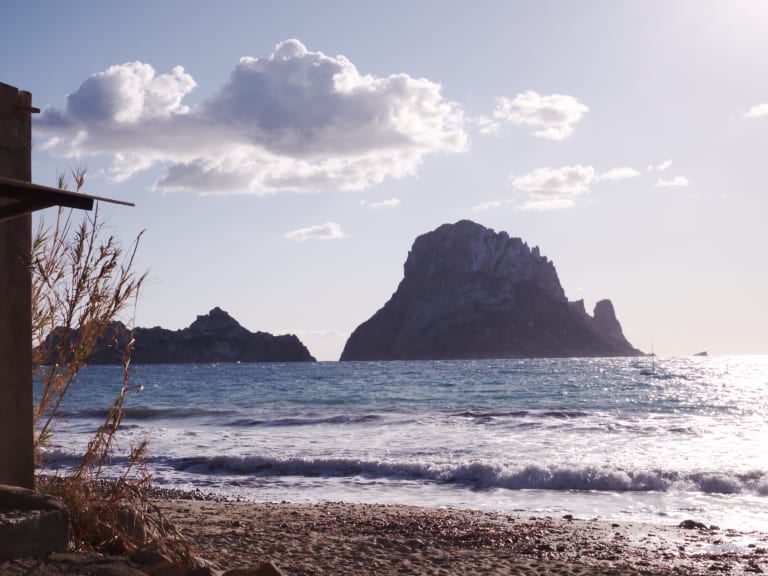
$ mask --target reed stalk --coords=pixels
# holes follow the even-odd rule
[[[126,248],[116,236],[107,234],[97,204],[95,210],[76,223],[72,210],[59,209],[51,225],[41,217],[33,238],[29,262],[32,278],[33,367],[37,389],[34,419],[36,462],[40,466],[45,455],[44,450],[62,416],[62,407],[66,398],[79,383],[78,376],[111,324],[135,308],[147,274],[135,272],[135,259],[142,233]],[[69,507],[76,548],[106,552],[123,552],[133,550],[155,539],[172,539],[179,560],[189,560],[189,548],[163,519],[158,509],[150,503],[147,496],[151,478],[142,462],[149,442],[145,439],[130,449],[127,463],[117,477],[103,478],[104,471],[112,456],[123,415],[123,404],[128,394],[141,386],[129,384],[130,359],[134,344],[132,332],[122,353],[122,377],[114,402],[106,411],[105,419],[91,438],[79,463],[72,470],[37,478],[38,489],[61,497]],[[70,172],[77,192],[84,186],[86,171],[79,167]],[[60,175],[57,183],[62,190],[69,188],[69,177]]]

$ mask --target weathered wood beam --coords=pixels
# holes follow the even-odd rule
[[[26,213],[55,206],[60,206],[78,209],[91,210],[95,201],[103,201],[111,203],[132,206],[134,204],[129,202],[85,194],[34,184],[0,176],[0,221]]]
[[[0,483],[34,489],[34,451],[32,362],[31,273],[23,257],[31,251],[31,217],[29,212],[0,222]],[[31,116],[27,109],[31,107],[31,94],[0,83],[0,176],[26,182],[31,181]]]

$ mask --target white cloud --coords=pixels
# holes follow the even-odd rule
[[[614,181],[623,180],[636,177],[640,175],[640,172],[630,167],[618,167],[610,170],[599,175],[599,180],[604,181]]]
[[[467,145],[462,107],[443,98],[439,83],[398,73],[384,78],[361,74],[347,58],[308,51],[297,39],[280,43],[269,58],[242,58],[225,85],[193,109],[183,104],[184,97],[195,87],[195,81],[179,66],[169,74],[157,75],[150,65],[138,62],[114,66],[86,80],[75,93],[68,97],[65,109],[46,109],[34,126],[37,132],[50,137],[42,147],[54,155],[76,157],[98,153],[112,157],[111,176],[122,180],[157,164],[168,168],[156,185],[158,189],[218,193],[248,192],[262,194],[289,190],[360,189],[375,185],[387,178],[399,178],[414,174],[427,154],[464,151]]]
[[[586,193],[590,184],[596,179],[597,175],[593,167],[577,165],[558,168],[541,168],[524,175],[511,178],[511,184],[513,188],[528,195],[528,201],[524,203],[522,207],[528,209],[554,209],[572,206],[577,196]]]
[[[676,177],[668,179],[659,178],[654,186],[658,187],[685,187],[689,186],[690,182],[686,177],[682,176],[676,176]]]
[[[501,121],[492,117],[483,115],[478,117],[472,118],[472,121],[478,128],[479,133],[485,135],[498,133],[501,127]]]
[[[286,239],[298,241],[315,240],[320,240],[343,239],[345,235],[338,224],[333,222],[328,222],[323,224],[297,229],[284,234]]]
[[[537,129],[532,133],[538,137],[554,140],[563,140],[573,133],[573,125],[577,123],[588,110],[586,106],[572,96],[557,94],[541,95],[533,91],[526,91],[516,96],[512,99],[505,97],[497,97],[496,102],[496,108],[492,117],[481,117],[475,120],[480,132],[485,134],[496,132],[500,129],[503,123],[532,126]]]
[[[504,204],[504,201],[500,200],[494,200],[490,201],[485,201],[478,204],[473,207],[471,211],[478,212],[498,208]]]
[[[524,209],[546,210],[572,207],[579,196],[589,193],[591,185],[602,181],[617,181],[638,176],[640,172],[630,167],[621,167],[612,169],[602,173],[598,173],[593,166],[574,165],[557,168],[542,168],[520,176],[511,176],[510,181],[511,185],[515,190],[524,194],[524,200],[520,207]]]
[[[742,115],[745,118],[753,118],[764,117],[768,116],[768,103],[764,103],[752,107],[749,111]]]
[[[676,177],[667,178],[659,177],[654,184],[655,187],[665,188],[686,187],[690,185],[688,178],[684,176],[674,176]],[[657,165],[652,165],[648,167],[648,172],[666,172],[672,165],[672,160],[667,160]]]
[[[657,171],[661,172],[665,171],[672,165],[672,161],[671,160],[667,160],[657,165],[651,165],[647,168],[649,172]]]
[[[372,209],[383,209],[392,208],[396,207],[400,205],[400,200],[396,198],[392,198],[390,199],[369,204]]]
[[[196,87],[195,80],[180,66],[175,67],[170,74],[156,75],[154,70],[150,65],[139,62],[132,62],[122,65],[110,66],[107,70],[93,75],[82,84],[77,92],[68,96],[66,113],[58,117],[63,122],[106,125],[111,124],[124,125],[171,117],[177,114],[185,114],[189,112],[189,108],[181,104],[182,99]],[[46,114],[54,114],[53,110],[46,110]]]

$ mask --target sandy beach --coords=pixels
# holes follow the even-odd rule
[[[609,522],[598,518],[534,517],[471,510],[393,505],[336,503],[305,504],[235,501],[174,490],[153,490],[151,504],[191,546],[192,557],[205,570],[189,572],[151,559],[157,544],[149,544],[145,552],[123,556],[103,556],[78,552],[0,562],[2,576],[178,576],[191,573],[210,576],[432,575],[439,576],[496,575],[546,576],[607,575],[744,575],[765,573],[768,569],[768,534],[723,529],[688,520],[677,525]],[[260,566],[262,571],[246,570]]]
[[[355,575],[417,574],[421,575],[512,574],[528,575],[625,574],[748,574],[768,571],[768,534],[731,531],[689,522],[688,527],[641,524],[618,524],[592,519],[552,518],[526,518],[467,510],[422,508],[405,506],[334,503],[314,504],[268,503],[175,499],[158,501],[161,511],[194,543],[195,552],[223,570],[270,562],[288,576],[344,574]]]

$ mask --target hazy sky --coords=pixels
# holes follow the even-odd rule
[[[136,202],[136,208],[102,205],[102,213],[126,242],[144,228],[138,267],[149,270],[151,281],[138,306],[136,325],[181,328],[218,305],[251,330],[298,334],[318,359],[337,359],[349,333],[384,304],[397,287],[410,246],[417,235],[465,218],[519,237],[553,260],[569,300],[584,299],[589,311],[597,299],[611,297],[627,338],[639,348],[665,354],[768,353],[768,225],[768,2],[762,1],[413,1],[45,1],[27,0],[3,5],[0,81],[33,92],[33,104],[44,109],[34,122],[33,180],[54,186],[57,173],[79,163],[89,170],[85,192]]]

